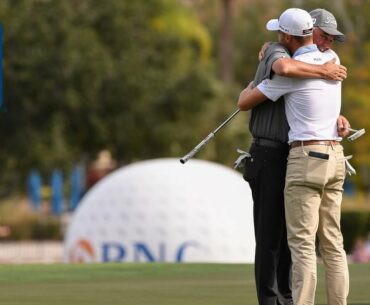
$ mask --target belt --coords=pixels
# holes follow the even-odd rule
[[[323,145],[327,146],[336,145],[340,145],[340,143],[339,141],[331,140],[309,140],[307,141],[293,141],[290,145],[290,149],[301,146],[314,145]]]
[[[264,146],[279,149],[287,149],[289,144],[280,142],[277,141],[264,138],[253,138],[252,141],[252,143],[259,146]]]

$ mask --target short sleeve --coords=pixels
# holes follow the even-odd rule
[[[288,52],[281,44],[277,43],[273,43],[272,42],[266,51],[265,58],[264,58],[266,69],[266,74],[264,75],[264,79],[268,78],[270,80],[273,74],[272,71],[272,66],[275,61],[281,58],[290,58],[290,56]]]
[[[257,86],[258,90],[262,92],[266,97],[272,101],[276,101],[282,96],[292,91],[292,85],[293,79],[291,78],[281,76],[277,75],[274,75],[272,79],[266,79],[264,80]]]

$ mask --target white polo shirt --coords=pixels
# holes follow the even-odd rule
[[[272,79],[266,79],[256,87],[268,98],[273,101],[277,101],[280,96],[284,95],[286,115],[290,128],[289,135],[289,143],[294,141],[317,140],[341,140],[337,132],[337,119],[340,113],[341,103],[341,81],[329,81],[321,79],[302,79],[283,77],[275,74]],[[334,51],[320,52],[315,45],[300,47],[292,57],[296,59],[311,64],[322,64],[334,58],[335,58],[338,65],[340,60]]]

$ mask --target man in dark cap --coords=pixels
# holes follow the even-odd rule
[[[321,52],[324,52],[332,48],[332,45],[335,40],[341,42],[345,42],[346,38],[344,34],[337,30],[337,23],[335,18],[333,14],[328,11],[324,9],[319,8],[309,12],[313,20],[314,27],[313,36],[314,43],[316,44]]]
[[[345,42],[346,38],[346,36],[341,32],[337,29],[337,22],[333,14],[325,9],[319,8],[309,12],[313,20],[314,28],[319,28],[327,34],[330,35],[334,36],[337,41],[341,42]]]

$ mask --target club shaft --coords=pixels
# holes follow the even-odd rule
[[[233,114],[229,116],[226,120],[213,131],[197,145],[187,154],[182,158],[180,160],[181,163],[184,164],[191,158],[204,146],[213,138],[218,131],[222,128],[232,119],[240,112],[240,109],[237,109]]]
[[[240,109],[237,109],[234,113],[227,118],[224,122],[213,131],[213,134],[215,134],[223,127],[232,119],[240,112]]]

